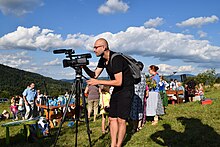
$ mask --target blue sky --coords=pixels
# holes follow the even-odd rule
[[[93,53],[93,44],[96,39],[100,37],[106,38],[109,42],[111,51],[119,51],[131,55],[145,64],[144,70],[147,74],[147,67],[152,64],[157,64],[160,68],[159,73],[164,74],[172,74],[175,70],[179,74],[188,73],[193,74],[197,74],[211,68],[215,68],[216,72],[220,72],[219,61],[220,63],[220,44],[219,40],[220,36],[220,11],[219,7],[220,3],[218,0],[186,0],[182,1],[170,0],[73,0],[66,0],[62,1],[54,0],[0,0],[0,63],[5,65],[37,73],[57,79],[70,79],[74,78],[74,70],[70,68],[62,68],[62,61],[65,57],[65,54],[55,55],[51,52],[55,49],[64,48],[71,48],[75,50],[76,54],[87,53],[92,53],[89,66],[94,69],[96,67],[98,59]]]

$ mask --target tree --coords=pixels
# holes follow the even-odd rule
[[[216,80],[216,76],[215,69],[209,69],[211,70],[206,70],[206,71],[197,75],[196,78],[197,83],[203,83],[205,85],[210,85],[212,87],[214,84]]]
[[[10,97],[10,93],[8,91],[4,90],[0,92],[0,97],[5,98],[9,98]]]
[[[191,81],[195,81],[196,85],[197,84],[199,83],[196,78],[197,77],[187,77],[185,81],[183,82],[183,86],[184,85]]]
[[[220,83],[220,78],[219,76],[216,80],[216,83]]]

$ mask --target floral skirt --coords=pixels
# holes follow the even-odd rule
[[[132,100],[131,110],[130,114],[130,118],[133,120],[141,120],[143,117],[143,103],[141,99],[138,95],[135,94]]]

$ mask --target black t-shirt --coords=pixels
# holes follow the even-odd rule
[[[114,74],[116,74],[120,72],[122,72],[122,85],[120,86],[114,86],[113,94],[114,93],[120,91],[133,90],[134,88],[134,84],[132,75],[130,71],[130,69],[127,62],[121,55],[118,55],[114,57],[113,56],[112,63],[111,65],[110,61],[109,61],[107,65],[106,64],[106,58],[105,60],[102,56],[100,59],[97,67],[102,68],[106,68],[106,70],[108,74],[109,75],[111,80],[113,80],[115,79]],[[111,51],[110,50],[110,55],[109,60],[112,60],[111,59],[112,54],[116,53]]]

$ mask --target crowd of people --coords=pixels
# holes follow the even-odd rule
[[[162,76],[160,77],[158,72],[159,68],[155,65],[149,66],[149,73],[151,76],[147,81],[143,72],[141,82],[135,85],[132,74],[129,67],[128,63],[125,58],[121,55],[113,55],[116,53],[109,49],[109,46],[107,40],[103,38],[100,38],[95,41],[93,49],[97,57],[100,57],[98,64],[94,72],[86,66],[83,67],[84,71],[92,78],[86,82],[90,86],[104,85],[114,87],[114,88],[111,94],[109,111],[108,111],[111,141],[111,147],[116,147],[114,146],[120,147],[124,139],[126,131],[126,123],[129,119],[133,127],[132,131],[134,132],[138,131],[142,128],[146,121],[146,117],[149,116],[153,117],[152,125],[156,125],[159,120],[159,116],[165,114],[165,109],[168,104],[168,95],[166,94],[166,90],[177,90],[185,91],[180,95],[176,96],[176,97],[184,99],[184,98],[192,100],[196,93],[195,82],[191,81],[185,84],[185,88],[182,83],[175,80],[171,80],[169,84],[164,80]],[[101,73],[105,68],[111,80],[99,80],[98,78]],[[204,97],[204,91],[201,84],[199,90],[200,97]],[[138,64],[140,69],[143,69],[143,65]]]
[[[159,83],[159,87],[161,96],[165,94],[166,92],[167,90],[176,91],[182,91],[184,92],[177,95],[173,95],[173,94],[167,96],[171,96],[173,100],[174,99],[177,100],[177,96],[179,98],[181,102],[191,102],[195,100],[203,100],[205,98],[204,95],[204,91],[203,84],[201,83],[198,84],[198,86],[194,80],[190,80],[190,81],[184,83],[184,85],[183,86],[183,82],[181,82],[176,79],[170,79],[170,82],[165,81],[163,78],[163,76],[161,76],[161,79]],[[164,101],[166,98],[165,99],[162,98]],[[198,97],[200,98],[195,98]],[[166,103],[165,106],[167,105]],[[163,92],[164,94],[162,94]]]
[[[12,96],[10,103],[10,110],[9,117],[5,118],[8,119],[10,118],[10,113],[12,114],[12,118],[13,120],[17,120],[22,119],[20,120],[30,119],[34,117],[35,116],[40,113],[41,109],[37,108],[36,106],[39,104],[39,100],[41,100],[42,94],[40,94],[40,90],[35,91],[35,85],[36,84],[32,83],[31,84],[27,86],[27,88],[23,91],[22,95],[20,95]],[[4,110],[4,112],[7,112],[7,110]],[[36,107],[36,110],[34,110],[35,108]]]
[[[159,117],[160,116],[165,114],[165,109],[168,105],[168,98],[170,95],[165,94],[167,90],[183,91],[185,92],[177,96],[178,95],[172,95],[174,100],[176,96],[186,101],[193,101],[193,97],[198,93],[202,100],[204,97],[204,91],[202,83],[197,89],[194,80],[190,81],[183,86],[181,82],[171,79],[169,83],[158,73],[159,67],[155,65],[152,65],[148,67],[150,78],[146,79],[145,73],[141,72],[141,80],[138,84],[134,84],[133,78],[128,64],[122,56],[118,55],[112,57],[115,52],[111,51],[107,42],[104,38],[100,38],[94,42],[94,52],[99,59],[97,67],[94,72],[86,66],[83,67],[84,71],[92,78],[86,81],[87,85],[85,90],[85,94],[88,99],[88,115],[89,121],[93,110],[93,121],[95,122],[99,113],[102,117],[102,123],[101,130],[104,135],[110,129],[111,143],[111,147],[120,147],[124,139],[126,132],[127,121],[132,127],[132,133],[139,131],[143,128],[148,116],[153,118],[151,122],[152,125],[158,125]],[[19,113],[22,119],[28,119],[34,117],[34,104],[39,104],[41,100],[42,95],[40,91],[36,91],[34,83],[31,83],[24,91],[22,95],[11,99],[11,111],[13,114],[13,119],[16,120],[19,118],[17,116]],[[98,78],[104,68],[105,68],[111,80],[99,80]],[[145,66],[143,64],[139,64],[139,68],[142,70]],[[39,107],[37,112],[43,114],[43,110]],[[62,102],[58,97],[57,101]],[[66,97],[68,97],[67,93]]]

